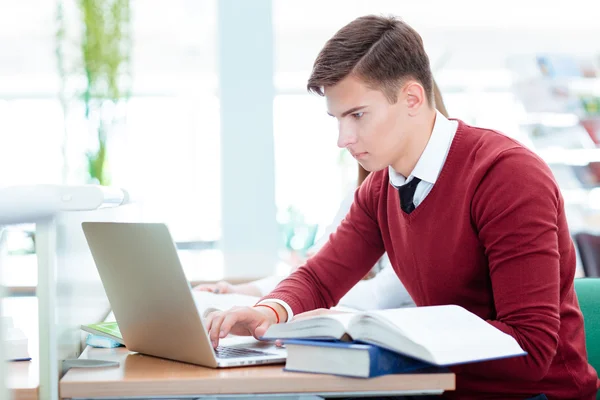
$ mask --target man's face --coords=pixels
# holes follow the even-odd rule
[[[397,103],[391,104],[388,99],[382,91],[370,88],[360,78],[349,76],[337,84],[324,90],[329,114],[338,119],[338,147],[347,149],[360,164],[368,171],[377,171],[383,169],[392,164],[402,157],[402,152],[409,138],[406,132],[410,131],[408,109],[400,92]]]

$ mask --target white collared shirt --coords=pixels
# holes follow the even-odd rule
[[[430,192],[438,177],[445,163],[449,150],[458,128],[458,122],[446,118],[438,111],[436,111],[436,117],[433,129],[429,140],[415,167],[409,176],[405,177],[397,172],[389,165],[389,175],[390,183],[396,188],[403,185],[416,177],[421,179],[415,191],[413,202],[416,208],[421,203]],[[286,309],[288,316],[286,323],[294,316],[291,307],[284,301],[277,299],[266,299],[258,303],[269,302],[273,302],[281,305]]]
[[[413,203],[417,208],[427,195],[428,195],[436,181],[444,165],[451,145],[458,128],[458,122],[447,119],[437,110],[434,126],[429,140],[422,154],[410,175],[406,177],[397,172],[390,166],[388,166],[390,182],[393,186],[397,188],[409,182],[415,177],[422,179],[417,186],[413,199]]]

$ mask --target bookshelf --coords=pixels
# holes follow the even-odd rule
[[[582,231],[600,232],[600,55],[595,56],[574,54],[534,54],[523,56],[514,56],[509,59],[508,66],[513,74],[513,89],[516,97],[521,103],[524,111],[521,126],[533,150],[548,163],[554,174],[564,196],[571,233]]]

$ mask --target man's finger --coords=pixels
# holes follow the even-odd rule
[[[223,338],[227,336],[231,331],[231,330],[235,324],[240,322],[237,313],[227,313],[227,314],[223,319],[220,327],[219,334],[219,338]]]
[[[256,327],[253,333],[253,335],[256,339],[260,339],[264,335],[271,324],[271,323],[266,317],[263,322]]]
[[[205,318],[205,324],[207,332],[210,332],[213,318],[214,318],[215,312],[210,312]]]
[[[214,292],[217,293],[224,294],[229,292],[229,284],[225,281],[220,281],[215,285],[215,289]]]
[[[221,327],[222,322],[224,318],[224,314],[220,313],[213,318],[210,331],[209,332],[209,336],[212,344],[215,349],[218,345],[219,339],[219,334]]]

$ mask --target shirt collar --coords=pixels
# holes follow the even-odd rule
[[[409,177],[405,177],[397,172],[390,166],[388,167],[390,180],[391,184],[396,187],[401,186],[414,177],[417,177],[424,181],[434,185],[438,177],[445,162],[446,157],[458,126],[456,121],[449,120],[436,110],[436,117],[433,129],[429,140],[415,167]]]

